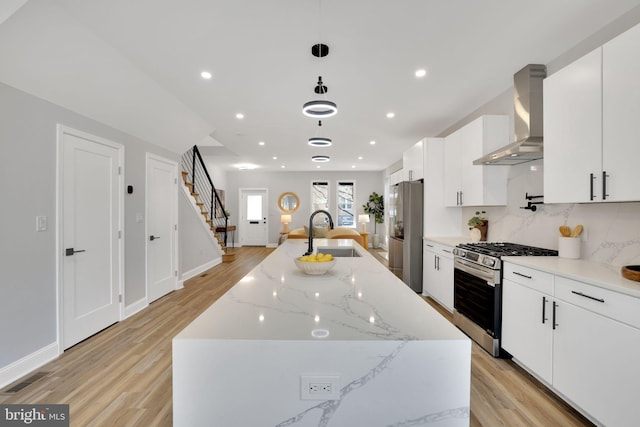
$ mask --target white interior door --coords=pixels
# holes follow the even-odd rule
[[[120,320],[121,304],[119,296],[122,282],[122,249],[120,238],[123,207],[121,177],[123,153],[122,146],[83,133],[60,127],[58,135],[60,154],[60,234],[61,298],[61,324],[62,346],[66,349],[114,323]]]
[[[147,153],[146,200],[146,252],[147,256],[146,265],[147,298],[150,303],[177,288],[177,238],[178,166],[175,162]]]
[[[241,189],[241,199],[242,203],[241,210],[241,244],[245,246],[266,246],[268,241],[267,232],[267,189]]]

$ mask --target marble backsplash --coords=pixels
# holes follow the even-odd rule
[[[504,207],[464,207],[462,215],[463,221],[462,230],[468,230],[467,220],[473,216],[477,210],[484,210],[489,221],[488,241],[505,241],[554,249],[558,249],[559,226],[567,225],[572,228],[581,223],[584,227],[581,243],[582,259],[592,260],[617,265],[640,264],[640,203],[548,204],[537,205],[537,212],[520,208],[527,205],[526,194],[535,195],[543,195],[543,162],[540,160],[513,166],[492,166],[494,167],[510,167],[508,186],[508,205]]]

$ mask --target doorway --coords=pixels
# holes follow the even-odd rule
[[[178,163],[147,152],[146,165],[146,218],[146,275],[147,297],[149,304],[177,288],[177,258],[178,176]]]
[[[124,147],[120,144],[73,129],[58,125],[58,242],[57,246],[59,271],[58,276],[58,294],[59,340],[60,352],[120,320],[123,312],[123,234],[124,202],[123,179]]]
[[[266,246],[268,242],[268,228],[267,224],[268,200],[268,193],[267,189],[240,189],[240,227],[240,243],[244,246]]]

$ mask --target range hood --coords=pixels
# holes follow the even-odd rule
[[[546,76],[546,66],[538,64],[529,64],[514,75],[514,124],[515,142],[488,154],[474,161],[473,165],[514,165],[543,158],[543,80]]]

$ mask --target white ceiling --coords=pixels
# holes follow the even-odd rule
[[[28,0],[4,0],[0,7],[0,81],[179,153],[196,144],[224,146],[207,150],[227,164],[252,163],[264,170],[316,170],[310,159],[313,154],[330,154],[332,161],[320,167],[326,170],[381,170],[401,158],[401,152],[423,137],[437,135],[462,118],[512,86],[512,74],[530,62],[546,64],[636,6],[639,0],[238,0]],[[316,121],[301,114],[302,104],[318,97],[312,92],[320,74],[329,90],[327,98],[338,104],[339,114],[324,121],[320,132]],[[332,137],[334,145],[328,148],[312,148],[305,143],[310,136]],[[315,59],[309,50],[319,40],[331,48],[329,57]],[[419,80],[413,75],[417,68],[427,68],[427,76]],[[214,76],[208,81],[199,77],[202,70],[209,70]],[[384,116],[391,110],[396,114],[392,120]],[[246,116],[240,121],[235,116],[239,111]]]

